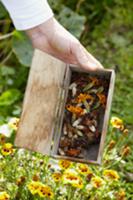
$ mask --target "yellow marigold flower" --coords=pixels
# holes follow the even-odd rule
[[[131,151],[131,148],[128,146],[126,146],[122,149],[121,154],[124,158],[125,157],[129,155]]]
[[[88,99],[93,100],[94,99],[91,95],[87,94],[80,93],[80,95],[76,98],[76,102],[79,103],[83,102]]]
[[[92,172],[88,166],[88,165],[82,163],[78,163],[77,165],[77,169],[79,173],[84,174],[82,175],[92,174]]]
[[[98,188],[102,186],[103,186],[104,182],[103,179],[97,176],[96,177],[92,177],[91,181],[93,186],[96,188]]]
[[[83,187],[83,182],[81,178],[79,176],[79,178],[78,182],[76,182],[72,183],[72,186],[77,188],[82,189]]]
[[[70,170],[66,170],[63,175],[62,178],[63,182],[66,184],[70,184],[74,187],[81,188],[83,187],[83,183],[81,177],[79,176],[78,175],[76,171]]]
[[[52,191],[51,187],[47,186],[48,185],[41,184],[41,185],[38,190],[38,193],[40,197],[46,197],[53,198],[54,195]]]
[[[118,180],[119,178],[119,177],[118,173],[114,170],[104,170],[103,175],[108,178],[114,180]]]
[[[52,174],[52,176],[55,182],[57,182],[61,180],[62,174],[60,172],[56,172]]]
[[[120,118],[116,117],[112,117],[110,123],[111,121],[111,125],[115,128],[122,130],[124,126],[123,127],[123,122]]]
[[[126,199],[126,195],[124,190],[122,188],[116,195],[116,199],[119,200],[125,200]]]
[[[15,117],[13,119],[12,117],[8,124],[9,126],[10,127],[15,130],[19,129],[18,128],[19,123],[20,119]]]
[[[35,181],[31,181],[27,186],[30,191],[33,195],[38,193],[38,191],[41,185],[41,182]]]
[[[59,160],[59,165],[61,168],[62,169],[66,169],[70,167],[71,166],[71,162],[68,160]]]
[[[113,140],[111,140],[108,146],[109,151],[110,150],[115,146],[116,142]]]
[[[13,145],[10,143],[6,143],[2,146],[1,153],[5,156],[9,155],[13,153],[14,153],[15,149],[13,149]]]
[[[3,191],[4,192],[0,192],[0,200],[9,200],[10,198],[10,197],[7,192]]]
[[[69,111],[77,115],[78,116],[80,116],[84,114],[84,109],[82,109],[82,108],[77,106],[76,108],[76,106],[68,105],[66,107],[68,111]]]

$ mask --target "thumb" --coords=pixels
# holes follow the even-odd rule
[[[75,58],[76,59],[78,64],[83,68],[87,70],[91,70],[91,71],[103,69],[102,65],[88,52],[87,51],[80,43],[79,41],[77,44],[73,45],[73,51]]]

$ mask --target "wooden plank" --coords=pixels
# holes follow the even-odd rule
[[[59,96],[59,92],[62,84],[66,68],[66,64],[42,52],[36,49],[33,59],[32,64],[29,75],[25,94],[23,104],[21,116],[19,125],[17,133],[15,140],[15,144],[16,146],[39,152],[45,154],[49,154],[51,145],[52,133],[52,128],[54,124],[55,110],[58,100]]]

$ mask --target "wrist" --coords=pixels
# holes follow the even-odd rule
[[[26,30],[26,34],[28,35],[31,40],[32,41],[36,40],[38,38],[43,35],[43,36],[48,37],[50,37],[53,33],[54,29],[53,31],[54,27],[54,17],[51,17],[50,19],[43,23],[33,28]]]

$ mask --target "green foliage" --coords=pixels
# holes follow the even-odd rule
[[[6,91],[1,94],[0,99],[0,106],[10,106],[18,100],[19,100],[21,95],[20,96],[21,92],[19,90],[15,89],[10,89]]]
[[[22,65],[30,67],[29,66],[31,65],[31,61],[33,54],[33,49],[31,44],[27,36],[23,33],[16,31],[15,30],[13,35],[12,42],[12,47],[13,51],[17,57],[19,61]]]
[[[72,34],[78,38],[80,38],[82,31],[83,33],[84,28],[84,24],[86,20],[87,19],[83,16],[81,16],[74,12],[69,8],[65,7],[67,6],[62,6],[58,16],[57,17],[57,18],[64,27],[69,30]]]

